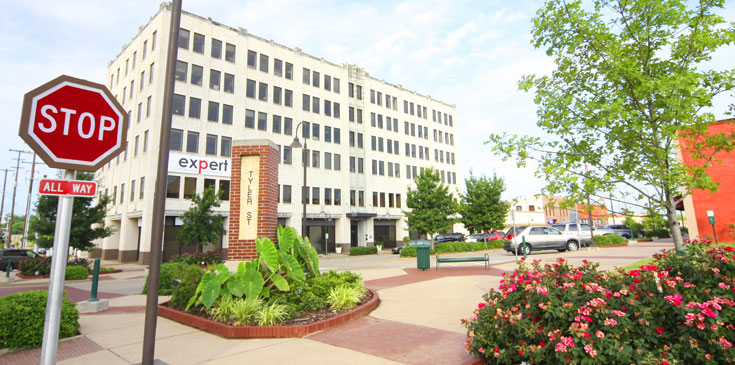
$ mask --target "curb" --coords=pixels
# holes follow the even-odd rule
[[[326,320],[303,326],[234,326],[227,324],[212,321],[208,319],[170,308],[166,306],[168,302],[163,303],[158,305],[158,315],[208,332],[224,338],[284,338],[303,337],[312,333],[328,329],[345,323],[357,317],[367,314],[377,307],[380,301],[377,292],[371,289],[367,289],[372,293],[373,297],[366,303],[352,310]]]

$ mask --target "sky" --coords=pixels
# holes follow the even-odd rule
[[[540,193],[545,182],[535,177],[532,167],[518,168],[514,162],[502,162],[485,143],[491,133],[539,134],[532,94],[518,90],[517,83],[524,74],[549,74],[555,66],[542,50],[535,50],[530,43],[532,18],[543,1],[406,0],[402,1],[271,0],[267,1],[235,0],[182,0],[184,10],[233,27],[243,27],[250,33],[337,63],[348,62],[363,68],[372,76],[455,105],[460,186],[469,174],[490,176],[494,173],[505,179],[507,188],[503,198],[529,197]],[[64,74],[105,84],[107,65],[159,9],[160,2],[139,0],[116,1],[82,0],[5,0],[0,15],[0,69],[5,70],[3,84],[0,88],[0,125],[5,132],[0,134],[0,169],[15,168],[18,154],[8,149],[31,151],[18,135],[23,94],[60,75]],[[15,214],[24,214],[29,187],[31,154],[23,154],[17,188]],[[735,50],[731,47],[716,54],[714,62],[732,66]],[[14,175],[10,172],[5,193],[5,215],[10,211]],[[733,100],[730,96],[716,100],[714,112],[718,119],[724,117],[725,106]],[[38,164],[36,177],[55,177],[58,171]],[[735,19],[735,4],[729,3],[721,14],[727,19]]]

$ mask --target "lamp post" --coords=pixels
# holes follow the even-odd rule
[[[303,147],[299,140],[298,135],[299,128],[305,122],[301,121],[297,126],[295,130],[295,136],[293,141],[290,145],[291,149],[303,148],[302,153],[303,174],[302,199],[303,214],[302,217],[302,228],[301,232],[302,236],[308,236],[306,229],[307,225],[306,214],[306,208],[307,200],[306,202],[307,184],[307,142],[305,137],[304,140]]]
[[[717,243],[717,239],[715,227],[715,220],[714,211],[712,210],[708,210],[707,212],[708,220],[712,227],[714,239],[715,243]]]

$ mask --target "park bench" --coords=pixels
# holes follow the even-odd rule
[[[455,262],[467,262],[484,261],[486,270],[489,266],[489,256],[487,253],[482,257],[441,257],[438,255],[436,255],[436,269],[439,271],[440,263]]]

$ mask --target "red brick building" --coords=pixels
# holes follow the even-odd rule
[[[708,223],[707,211],[713,211],[715,216],[715,228],[718,241],[735,241],[727,224],[735,224],[735,151],[727,153],[719,153],[715,155],[716,159],[722,161],[709,168],[705,171],[715,182],[719,183],[719,190],[712,193],[701,190],[695,190],[683,201],[686,214],[686,225],[689,230],[689,238],[713,238],[713,227]],[[730,134],[735,132],[735,119],[717,121],[708,128],[711,135],[724,133]],[[679,139],[681,148],[677,156],[689,167],[697,162],[686,149],[686,141]]]

